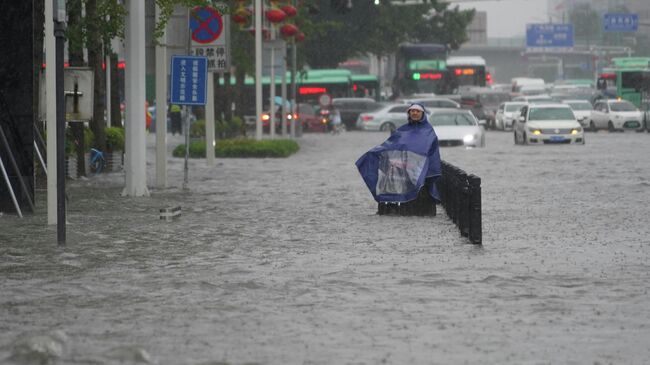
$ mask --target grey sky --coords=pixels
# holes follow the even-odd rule
[[[496,0],[484,1],[465,1],[457,3],[461,9],[475,8],[480,11],[487,11],[487,28],[489,38],[498,37],[525,37],[525,24],[532,23],[543,23],[548,22],[547,0]]]

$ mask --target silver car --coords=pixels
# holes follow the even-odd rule
[[[401,103],[391,103],[370,112],[360,113],[356,123],[356,127],[361,130],[372,131],[392,131],[407,123],[407,115],[406,111],[409,105]]]
[[[434,130],[438,138],[439,146],[446,146],[485,147],[485,130],[479,125],[478,121],[471,111],[464,109],[432,109],[428,119]]]
[[[495,116],[495,125],[496,129],[503,130],[509,130],[513,128],[514,119],[520,115],[520,111],[523,106],[528,104],[524,102],[505,102],[500,104],[500,105]]]
[[[569,105],[573,111],[576,118],[583,128],[587,128],[589,126],[589,122],[591,117],[592,109],[592,105],[589,101],[583,100],[568,100],[568,99],[561,102]]]
[[[626,130],[633,130],[642,131],[644,127],[643,124],[643,114],[635,105],[625,100],[609,99],[607,100],[599,100],[595,102],[591,115],[589,125],[589,129],[593,131],[600,129],[608,129],[609,131]]]

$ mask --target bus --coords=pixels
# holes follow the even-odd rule
[[[353,88],[352,75],[351,71],[344,69],[311,69],[297,75],[296,81],[297,85],[297,102],[307,102],[313,104],[318,104],[318,98],[323,94],[329,94],[332,98],[339,97],[351,97],[353,93]]]
[[[619,57],[617,58],[612,58],[612,63],[610,67],[605,68],[599,76],[597,83],[597,87],[605,97],[618,97],[631,102],[640,109],[643,98],[644,87],[646,90],[650,81],[650,57]]]
[[[448,94],[452,92],[447,71],[446,62],[448,51],[447,46],[440,44],[401,44],[398,48],[396,55],[396,68],[395,77],[393,81],[393,98],[400,97],[416,94]]]
[[[353,97],[366,97],[374,99],[376,101],[380,101],[380,92],[379,79],[376,75],[366,74],[351,74],[352,86],[352,93]]]
[[[484,58],[479,56],[452,56],[447,59],[447,68],[449,72],[450,78],[454,88],[465,87],[470,87],[474,86],[479,87],[485,87],[487,81],[486,62]]]

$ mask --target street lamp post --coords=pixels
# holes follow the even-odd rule
[[[64,153],[65,137],[65,107],[64,84],[64,56],[66,7],[65,0],[53,0],[53,14],[55,45],[55,75],[56,113],[56,162],[57,168],[56,172],[57,186],[57,239],[58,245],[65,245],[66,241],[66,233],[65,194],[65,157]]]

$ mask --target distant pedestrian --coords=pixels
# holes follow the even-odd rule
[[[180,106],[175,104],[171,104],[170,107],[171,130],[172,135],[174,135],[178,133],[182,135],[182,127],[181,108]]]

